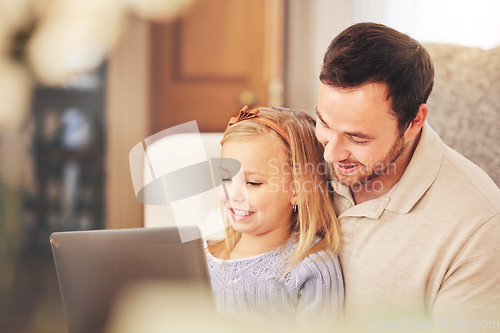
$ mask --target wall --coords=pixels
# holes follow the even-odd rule
[[[500,0],[478,0],[473,2],[466,0],[350,0],[288,0],[287,44],[286,53],[287,60],[285,86],[286,106],[314,113],[319,83],[318,77],[324,53],[332,39],[340,32],[353,23],[371,21],[385,24],[409,34],[421,42],[453,43],[470,46],[490,48],[500,44],[500,21],[496,18],[500,17]]]
[[[106,228],[143,227],[143,205],[136,200],[131,180],[128,155],[131,148],[146,137],[148,128],[149,86],[149,23],[138,19],[133,19],[124,38],[109,60],[108,79],[107,131],[106,178]]]

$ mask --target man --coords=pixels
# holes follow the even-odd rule
[[[345,314],[348,323],[355,323],[367,329],[386,328],[461,329],[478,325],[476,321],[486,321],[495,327],[500,320],[500,190],[481,169],[445,145],[425,121],[429,111],[425,104],[433,86],[433,66],[428,53],[416,40],[383,25],[368,22],[350,26],[334,39],[326,52],[321,73],[317,112],[317,136],[325,148],[324,157],[332,166],[335,178],[332,182],[335,204],[343,235],[340,257],[345,279]]]

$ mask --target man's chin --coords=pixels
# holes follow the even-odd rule
[[[362,186],[365,184],[378,178],[381,175],[369,170],[365,170],[371,172],[366,172],[349,175],[347,175],[334,171],[334,176],[338,183],[339,183],[350,188]]]
[[[337,182],[341,184],[350,188],[357,185],[358,186],[362,184],[366,181],[366,177],[338,175],[335,171],[334,175]]]

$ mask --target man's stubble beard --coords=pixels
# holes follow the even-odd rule
[[[333,172],[336,179],[340,183],[351,188],[357,186],[363,185],[370,181],[372,181],[381,176],[388,174],[389,169],[402,154],[403,154],[407,147],[407,144],[405,144],[403,135],[400,135],[384,159],[376,163],[377,168],[374,170],[370,169],[364,165],[362,165],[365,172],[361,175],[357,176],[357,178],[350,181],[346,181],[349,177],[345,177],[347,179],[343,180],[339,177],[338,171],[333,167]]]

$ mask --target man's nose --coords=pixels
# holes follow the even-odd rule
[[[328,141],[325,146],[324,153],[324,160],[330,163],[334,163],[348,159],[350,153],[347,148],[345,140],[342,136],[333,134],[328,138]]]

